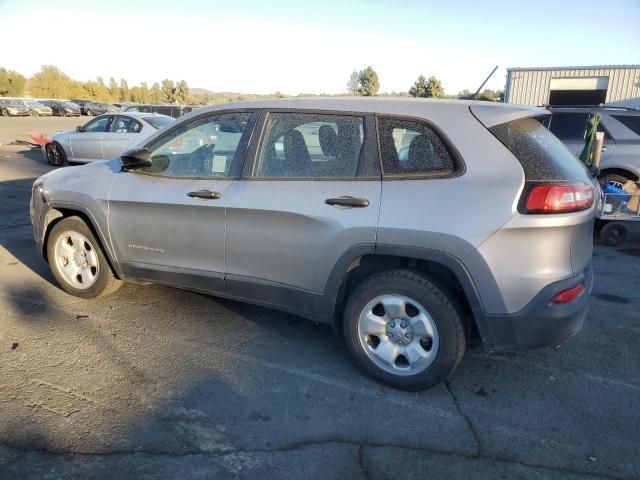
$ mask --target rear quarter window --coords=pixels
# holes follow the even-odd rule
[[[515,156],[522,166],[527,181],[538,182],[561,181],[580,181],[590,183],[590,177],[582,163],[566,148],[564,144],[543,125],[545,118],[527,117],[494,126],[489,129],[511,153]]]
[[[635,134],[640,135],[640,115],[612,115],[610,116],[621,123],[626,127],[633,131]]]

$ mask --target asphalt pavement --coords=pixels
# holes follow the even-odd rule
[[[47,266],[33,243],[27,204],[33,179],[50,169],[24,133],[43,119],[0,119],[0,259],[0,479],[254,478],[335,479],[472,478],[477,479],[640,479],[640,242],[637,235],[618,249],[597,245],[594,258],[596,284],[584,331],[561,346],[523,353],[489,353],[478,347],[471,348],[447,382],[423,393],[406,393],[384,387],[363,376],[352,363],[343,344],[330,329],[284,313],[161,286],[127,284],[111,297],[88,301],[69,296],[56,287]],[[69,129],[85,119],[47,119],[39,127]]]

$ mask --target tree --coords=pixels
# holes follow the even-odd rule
[[[379,89],[379,81],[378,76],[374,69],[370,65],[368,67],[358,73],[358,86],[356,90],[359,95],[368,96],[375,96]]]
[[[165,79],[162,82],[161,93],[162,91],[162,101],[166,103],[175,103],[176,99],[176,87],[173,80]]]
[[[121,102],[129,102],[130,100],[130,90],[127,82],[125,79],[121,78],[120,82],[119,93],[119,99],[117,99]]]
[[[109,88],[108,86],[111,101],[117,101],[120,97],[120,89],[118,85],[113,77],[111,77],[109,81]]]
[[[175,89],[176,91],[175,95],[176,99],[179,103],[186,104],[190,103],[190,98],[189,89],[186,80],[182,80],[177,83]]]
[[[41,71],[33,75],[28,82],[28,88],[32,96],[39,98],[70,98],[76,86],[72,79],[66,75],[57,67],[49,65],[41,66]]]
[[[427,79],[422,75],[420,75],[415,83],[409,90],[409,94],[414,97],[437,98],[444,97],[444,90],[440,81],[436,77],[432,76]]]
[[[359,74],[355,69],[351,74],[349,80],[347,84],[347,92],[351,95],[357,95],[358,93],[359,79]]]
[[[161,103],[163,100],[163,95],[162,91],[158,82],[155,82],[152,86],[152,87],[149,93],[149,102],[152,103]]]
[[[8,70],[4,68],[0,68],[0,96],[23,96],[26,84],[26,80],[24,76],[14,71]]]
[[[427,87],[428,89],[427,79],[422,75],[420,75],[417,80],[414,84],[409,90],[409,94],[414,97],[427,97]]]

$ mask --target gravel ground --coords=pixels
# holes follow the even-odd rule
[[[79,119],[0,119],[0,161],[0,413],[0,479],[225,478],[363,478],[585,479],[600,478],[633,479],[640,478],[640,312],[640,242],[637,235],[617,250],[597,245],[595,253],[596,286],[584,331],[564,345],[526,353],[494,354],[472,348],[447,382],[423,393],[406,393],[383,387],[362,376],[352,364],[341,341],[328,329],[287,314],[160,286],[126,285],[110,298],[88,301],[66,295],[54,285],[47,266],[33,245],[28,215],[28,200],[32,179],[49,169],[38,151],[16,141],[24,131],[73,128]]]

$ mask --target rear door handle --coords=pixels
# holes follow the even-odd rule
[[[325,200],[326,205],[339,206],[354,207],[361,208],[369,206],[369,200],[362,198],[356,198],[349,196],[340,196],[342,197],[330,198]]]
[[[198,190],[200,191],[195,191],[187,193],[188,196],[191,197],[206,199],[217,199],[221,198],[221,194],[222,193],[213,191],[207,190]]]

